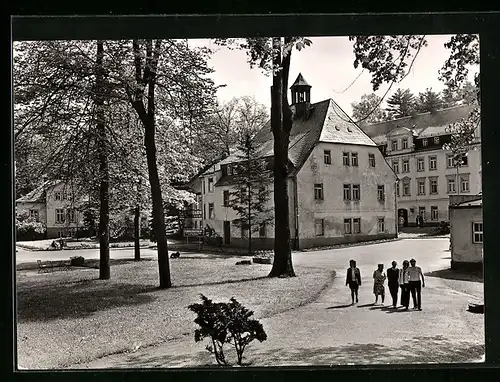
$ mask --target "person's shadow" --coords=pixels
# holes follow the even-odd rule
[[[342,304],[344,305],[340,305],[328,307],[325,309],[329,310],[332,309],[336,309],[347,308],[353,306],[353,304]]]

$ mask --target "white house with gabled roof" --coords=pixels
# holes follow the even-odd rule
[[[311,87],[300,74],[291,87],[292,110],[294,114],[289,146],[289,167],[288,186],[291,238],[295,249],[397,237],[397,227],[395,191],[396,176],[373,140],[359,128],[334,100],[330,99],[311,104]],[[200,224],[205,228],[207,224],[223,237],[224,245],[244,246],[247,242],[247,234],[232,224],[236,216],[234,211],[226,205],[225,200],[232,185],[232,164],[239,160],[236,152],[225,159],[216,163],[200,174],[192,184],[199,185],[192,191],[199,194],[202,215]],[[267,159],[271,170],[273,158],[273,136],[269,121],[254,137],[259,156]],[[273,247],[274,227],[261,227],[254,241],[253,247]],[[274,203],[272,194],[269,203]]]

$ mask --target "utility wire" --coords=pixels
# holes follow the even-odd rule
[[[337,94],[341,94],[344,93],[350,88],[354,85],[354,83],[358,80],[365,70],[365,68],[363,68],[363,69],[358,75],[351,83],[351,84],[347,86],[344,90],[340,91],[336,91],[335,89],[332,89],[333,92]]]

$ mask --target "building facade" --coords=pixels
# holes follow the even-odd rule
[[[481,171],[480,128],[475,129],[475,140],[472,149],[460,157],[454,157],[451,153],[444,150],[443,145],[451,141],[451,135],[447,126],[469,116],[473,106],[467,105],[462,105],[430,113],[425,113],[381,123],[366,125],[362,127],[365,132],[372,137],[385,157],[387,162],[397,175],[399,180],[396,190],[398,218],[406,226],[413,226],[417,224],[417,216],[423,217],[424,225],[436,225],[441,221],[450,221],[448,208],[450,195],[472,195],[480,193],[482,184]]]
[[[16,200],[16,211],[19,212],[25,210],[29,211],[30,216],[36,220],[45,224],[46,228],[46,238],[52,238],[72,236],[83,224],[82,215],[77,211],[73,195],[69,189],[63,182],[44,182],[44,184],[26,195]]]
[[[451,269],[467,269],[480,270],[483,266],[483,218],[482,199],[481,195],[466,195],[462,196],[451,196],[449,204],[450,218],[451,265]]]
[[[290,134],[288,184],[290,229],[293,246],[298,249],[310,247],[397,237],[396,197],[395,190],[397,178],[373,140],[366,135],[334,101],[330,99],[311,104],[310,86],[300,74],[291,88],[292,109],[294,113],[293,127]],[[236,217],[235,211],[228,207],[227,199],[232,186],[232,165],[239,160],[236,152],[225,159],[214,164],[196,177],[197,184],[192,190],[201,196],[202,226],[210,226],[222,237],[225,245],[246,246],[248,234],[231,223]],[[267,159],[271,170],[273,157],[273,135],[268,122],[257,134],[254,139],[259,157]],[[258,232],[252,234],[254,247],[272,247],[274,242],[274,226],[260,226]],[[272,207],[274,198],[272,192],[268,202]]]

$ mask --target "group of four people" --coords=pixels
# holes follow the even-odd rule
[[[410,261],[404,260],[402,269],[398,269],[396,260],[392,262],[392,267],[387,270],[387,276],[384,272],[384,264],[378,264],[378,268],[374,271],[373,276],[374,281],[373,292],[375,296],[375,304],[378,304],[378,297],[380,296],[383,305],[385,298],[385,288],[384,284],[386,279],[388,280],[388,285],[392,300],[393,309],[397,307],[399,289],[401,288],[401,305],[407,310],[409,309],[410,299],[410,293],[414,304],[414,309],[422,310],[421,301],[421,288],[426,286],[424,276],[420,267],[416,266],[416,259],[411,259]],[[359,286],[361,286],[361,274],[359,268],[357,268],[355,259],[349,261],[350,266],[347,270],[346,285],[350,287],[351,292],[352,304],[357,303]]]

